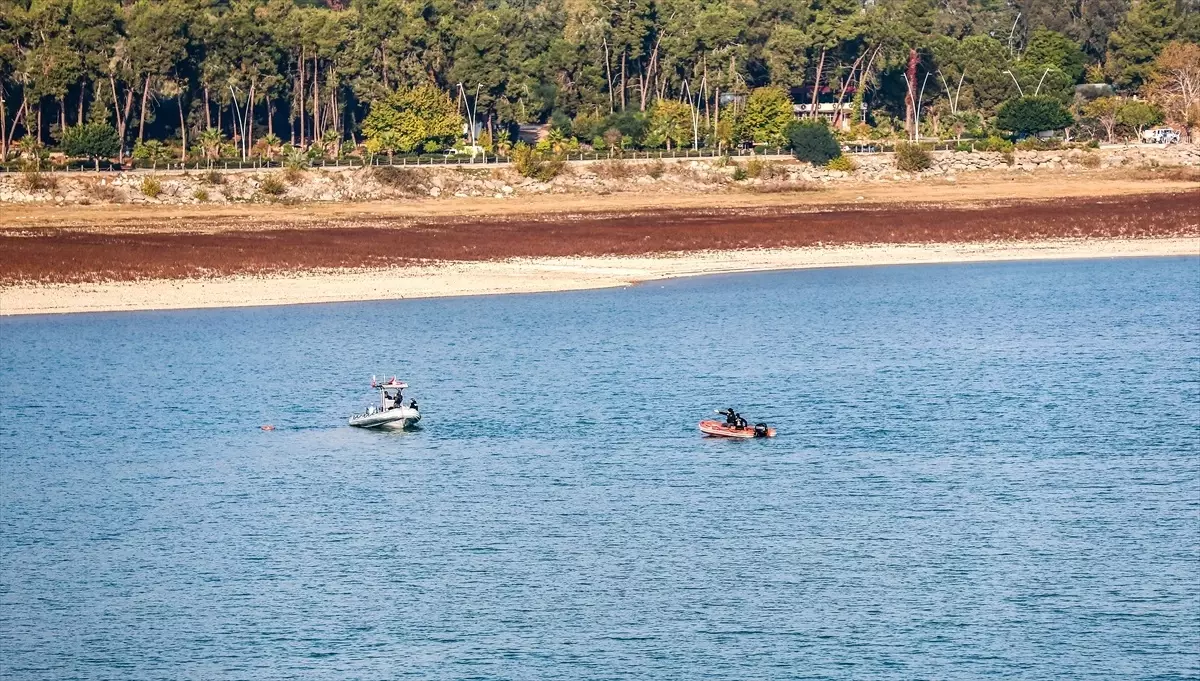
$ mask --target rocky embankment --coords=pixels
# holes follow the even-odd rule
[[[181,204],[257,202],[335,202],[406,198],[494,197],[502,199],[534,194],[604,194],[621,192],[664,193],[765,192],[817,190],[832,183],[869,183],[910,182],[933,178],[954,181],[960,175],[982,172],[1042,173],[1065,172],[1076,174],[1111,172],[1116,169],[1200,168],[1200,145],[1168,147],[1132,147],[1001,153],[935,152],[930,169],[917,173],[899,171],[893,154],[856,154],[851,157],[857,169],[852,172],[831,170],[789,160],[740,158],[587,161],[568,163],[557,177],[547,182],[523,177],[509,166],[415,166],[367,169],[351,167],[293,170],[134,171],[118,173],[0,173],[0,203],[78,205],[120,203]]]

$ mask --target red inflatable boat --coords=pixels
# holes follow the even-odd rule
[[[699,422],[699,430],[705,434],[712,436],[749,439],[760,437],[775,437],[776,429],[768,427],[764,424],[737,429],[721,421],[711,420],[704,420]]]

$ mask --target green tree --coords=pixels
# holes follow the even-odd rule
[[[1143,100],[1128,100],[1122,104],[1117,113],[1117,122],[1134,131],[1139,141],[1143,131],[1150,127],[1161,123],[1163,119],[1163,111],[1156,106]]]
[[[1134,0],[1131,9],[1109,39],[1109,48],[1106,69],[1117,85],[1133,89],[1139,87],[1148,77],[1155,57],[1174,36],[1178,22],[1175,12],[1176,0]]]
[[[410,89],[399,91],[372,105],[370,113],[363,122],[362,129],[367,138],[368,147],[372,153],[400,151],[406,154],[431,142],[448,146],[461,134],[463,120],[454,101],[444,92],[430,83]]]
[[[672,142],[676,146],[682,147],[693,143],[693,109],[685,103],[672,100],[660,100],[652,106],[650,113],[650,127],[651,131],[665,141],[668,150],[672,149]]]
[[[1005,102],[1000,108],[997,114],[996,125],[999,129],[1010,131],[1018,136],[1035,134],[1045,131],[1062,129],[1075,124],[1072,115],[1054,98],[1042,96],[1027,96]]]
[[[1086,58],[1079,44],[1062,34],[1054,31],[1039,29],[1033,33],[1022,57],[1022,61],[1040,68],[1051,67],[1060,70],[1069,76],[1073,84],[1081,81],[1085,72]]]
[[[786,142],[785,131],[787,127],[794,119],[792,103],[786,91],[778,87],[757,88],[750,93],[743,111],[737,120],[741,138],[758,144],[781,145]]]
[[[70,157],[84,157],[94,161],[96,170],[99,171],[99,159],[116,156],[120,148],[120,141],[116,130],[107,123],[94,122],[70,128],[63,134],[60,145],[64,152]]]
[[[1114,132],[1118,122],[1118,114],[1122,106],[1122,99],[1115,97],[1100,97],[1084,105],[1082,112],[1085,117],[1093,120],[1104,129],[1107,141],[1111,143],[1114,141]]]

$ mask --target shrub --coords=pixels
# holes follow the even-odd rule
[[[593,163],[593,169],[596,175],[603,179],[612,179],[617,180],[626,179],[632,176],[633,172],[625,161],[619,160],[610,160],[608,161]]]
[[[1014,149],[1013,143],[1001,137],[993,135],[988,137],[981,149],[983,151],[1003,153],[1010,152]]]
[[[223,174],[215,170],[209,170],[201,175],[202,181],[207,184],[215,186],[223,184],[225,179]]]
[[[974,144],[970,142],[965,142],[961,141],[956,144],[955,151],[958,152],[973,152],[975,148]]]
[[[209,198],[209,194],[205,189],[201,188],[195,191],[192,196],[196,200],[202,202],[206,202]]]
[[[117,189],[111,185],[103,182],[102,180],[98,180],[86,187],[86,192],[89,197],[96,200],[106,202],[117,202],[121,200],[121,196]]]
[[[288,165],[283,171],[283,177],[286,182],[293,185],[298,184],[303,180],[304,174],[304,167],[300,166]]]
[[[665,163],[660,159],[652,162],[646,166],[646,174],[653,179],[659,179],[665,172]]]
[[[1091,153],[1086,153],[1077,160],[1078,164],[1086,168],[1093,169],[1100,168],[1102,161],[1100,157]]]
[[[745,170],[742,166],[737,164],[733,164],[733,168],[732,179],[735,181],[741,181],[747,179],[747,174]]]
[[[515,169],[523,176],[546,182],[550,181],[560,173],[565,165],[565,159],[561,154],[557,154],[552,151],[541,151],[519,142],[513,149],[512,160]]]
[[[421,188],[421,176],[419,172],[413,169],[393,166],[378,166],[371,169],[371,176],[383,186],[399,190],[406,193],[418,193]]]
[[[845,155],[842,155],[828,161],[825,166],[828,170],[847,172],[847,173],[857,171],[857,166],[851,158]]]
[[[786,130],[788,145],[797,159],[801,161],[806,161],[818,166],[822,166],[832,159],[841,155],[840,147],[833,135],[824,121],[805,120],[792,122]]]
[[[57,178],[52,174],[33,169],[27,169],[22,172],[20,186],[29,191],[37,191],[52,190],[57,188]]]
[[[1001,153],[1003,161],[1010,167],[1015,165],[1016,160],[1014,152],[1010,149]]]
[[[162,192],[162,186],[158,179],[153,176],[148,176],[143,179],[140,189],[142,193],[149,198],[157,198]]]
[[[283,195],[286,191],[286,185],[277,175],[270,175],[261,182],[259,189],[263,194],[274,197]]]
[[[774,177],[778,174],[778,167],[773,163],[755,158],[751,158],[746,164],[745,170],[747,177],[757,179],[770,179]]]
[[[930,168],[932,164],[932,159],[928,151],[918,143],[901,142],[896,145],[895,150],[897,167],[902,171],[911,172],[919,172]]]

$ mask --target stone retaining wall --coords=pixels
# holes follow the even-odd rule
[[[31,177],[20,174],[0,174],[0,203],[30,203],[79,205],[113,203],[182,204],[256,202],[330,202],[414,198],[493,197],[501,199],[530,194],[642,192],[688,193],[722,191],[759,191],[816,188],[832,183],[868,183],[918,181],[924,178],[954,179],[961,174],[988,171],[1027,173],[1051,172],[1088,173],[1149,166],[1200,166],[1200,145],[1178,145],[1170,147],[1119,147],[1088,150],[1013,152],[1011,161],[1000,153],[933,152],[931,169],[917,174],[898,171],[893,154],[854,154],[855,172],[834,171],[799,162],[761,161],[755,166],[745,157],[728,161],[721,159],[679,159],[569,163],[560,175],[548,183],[522,177],[509,167],[477,168],[457,166],[395,169],[381,173],[361,168],[317,169],[290,173],[283,171],[76,173],[42,174],[43,187],[29,188]],[[738,166],[748,177],[734,181]]]

